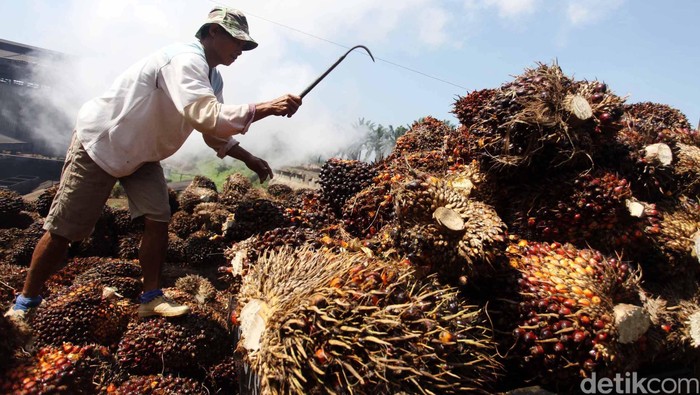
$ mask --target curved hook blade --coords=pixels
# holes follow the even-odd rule
[[[370,50],[366,46],[362,45],[358,45],[351,48],[343,55],[332,65],[320,76],[301,93],[300,96],[302,98],[308,93],[329,74],[339,63],[343,61],[346,56],[356,48],[361,48],[365,50],[371,58],[373,62],[376,62]]]

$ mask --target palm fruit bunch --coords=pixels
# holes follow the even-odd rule
[[[110,209],[112,213],[112,219],[115,233],[118,235],[124,235],[143,231],[144,227],[143,216],[136,219],[132,219],[129,210],[125,208],[111,208],[107,207],[104,209]]]
[[[219,362],[232,347],[225,329],[216,321],[204,315],[192,311],[185,319],[171,320],[160,317],[132,322],[120,341],[116,354],[119,365],[131,374],[161,374],[165,373],[182,374],[193,378],[203,377],[210,366]]]
[[[210,370],[208,380],[209,384],[208,387],[217,389],[219,393],[223,393],[234,394],[239,392],[239,376],[238,372],[242,365],[240,359],[233,355],[231,355],[226,357],[220,362],[214,365]]]
[[[507,347],[512,348],[510,360],[528,375],[545,384],[561,385],[560,389],[594,373],[602,378],[625,369],[632,369],[640,363],[636,358],[644,358],[639,352],[646,344],[645,334],[651,323],[639,300],[639,278],[629,265],[615,258],[607,258],[597,250],[579,249],[570,244],[529,242],[521,239],[507,248],[510,265],[515,271],[503,289],[518,289],[518,295],[503,308],[497,327],[512,329],[513,338],[507,341]]]
[[[11,369],[0,378],[0,393],[7,394],[35,395],[44,394],[91,394],[98,393],[106,387],[110,369],[113,365],[108,351],[104,346],[86,345],[81,346],[66,343],[53,347],[43,347],[29,360]]]
[[[590,156],[604,133],[615,129],[606,126],[615,123],[622,114],[622,100],[608,91],[606,85],[598,82],[577,82],[565,76],[559,66],[539,64],[536,68],[527,70],[512,81],[493,91],[478,91],[457,100],[453,113],[464,122],[474,153],[480,153],[494,170],[502,170],[512,174],[542,175],[564,166],[569,167],[590,166]]]
[[[104,206],[100,216],[91,235],[86,239],[75,243],[71,243],[69,250],[69,256],[86,257],[94,256],[107,257],[112,257],[116,255],[117,248],[117,242],[114,221],[114,211],[108,206]]]
[[[281,200],[285,200],[293,194],[293,189],[287,185],[283,184],[273,184],[268,186],[267,192],[273,197]]]
[[[30,226],[20,232],[17,238],[8,246],[8,250],[6,252],[6,262],[9,263],[24,266],[29,266],[33,253],[35,247],[45,232],[43,228],[43,221],[40,220],[31,224]]]
[[[4,307],[13,300],[16,294],[20,292],[23,286],[27,271],[27,267],[4,263],[0,263],[0,306]]]
[[[228,176],[224,182],[222,188],[221,196],[222,203],[232,206],[237,205],[243,197],[253,186],[251,181],[246,177],[237,173],[235,173]]]
[[[294,226],[277,228],[251,238],[251,248],[248,249],[247,258],[249,262],[254,262],[268,250],[277,251],[283,248],[287,247],[295,249],[308,245],[312,248],[319,249],[323,244],[321,240],[323,236],[319,235],[316,231],[306,228]]]
[[[141,267],[137,264],[130,261],[110,259],[97,260],[94,267],[89,268],[83,272],[76,275],[72,283],[80,285],[96,285],[114,288],[119,293],[128,298],[135,298],[141,293],[142,284],[140,279],[142,275]]]
[[[219,195],[217,191],[216,186],[213,181],[203,176],[195,176],[194,180],[185,189],[179,196],[178,201],[181,210],[191,214],[193,210],[199,203],[210,202],[219,202]]]
[[[336,216],[332,209],[323,201],[321,194],[317,191],[309,189],[300,189],[293,192],[293,193],[285,204],[284,215],[287,222],[295,226],[316,229],[321,229],[330,225],[336,222]]]
[[[0,341],[0,355],[3,355],[3,358],[0,358],[0,377],[15,361],[15,352],[19,350],[20,346],[23,345],[23,339],[15,325],[11,320],[11,319],[4,316],[0,316],[0,331],[3,335]]]
[[[656,201],[663,198],[680,194],[697,195],[700,190],[700,135],[697,130],[693,130],[684,114],[678,110],[666,105],[649,102],[643,102],[626,106],[622,123],[625,127],[616,135],[616,140],[602,152],[609,157],[614,158],[615,164],[621,168],[631,179],[637,195],[645,200]]]
[[[169,226],[169,230],[174,233],[180,238],[185,239],[190,235],[198,230],[200,225],[196,222],[192,220],[192,216],[191,212],[182,211],[178,211],[172,215]]]
[[[141,233],[131,233],[118,237],[117,253],[116,254],[118,258],[125,259],[137,259],[139,252],[142,235]]]
[[[166,296],[178,303],[186,305],[190,307],[190,312],[205,317],[210,320],[217,323],[221,328],[228,328],[229,324],[227,313],[229,306],[230,292],[218,291],[208,279],[195,274],[188,274],[177,278],[174,287],[164,288],[163,291]]]
[[[427,151],[446,151],[447,146],[451,140],[457,137],[454,129],[444,122],[428,116],[415,122],[408,131],[397,139],[395,146],[391,154],[387,159],[388,162],[393,162],[407,155],[418,152]],[[445,152],[446,156],[453,154],[450,152]]]
[[[398,183],[402,178],[402,176],[393,174],[390,170],[382,170],[374,178],[371,184],[348,199],[343,206],[342,211],[343,224],[345,229],[351,234],[356,237],[368,239],[376,235],[381,228],[394,219],[394,208],[392,190],[392,183]]]
[[[233,210],[234,220],[228,224],[224,232],[224,237],[228,240],[238,241],[246,239],[255,234],[262,233],[269,230],[284,226],[288,224],[284,214],[284,208],[280,205],[268,199],[257,199],[253,200],[244,200]]]
[[[186,238],[184,242],[184,260],[189,266],[196,267],[202,267],[206,266],[213,267],[217,267],[223,264],[224,258],[223,252],[225,248],[225,241],[223,237],[212,232],[200,230],[195,232]]]
[[[369,164],[356,160],[347,160],[336,158],[330,158],[322,167],[319,176],[319,182],[321,186],[321,194],[322,198],[333,210],[336,215],[341,216],[343,206],[348,199],[371,184],[372,180],[376,175],[376,171]]]
[[[652,356],[650,364],[674,364],[678,363],[691,364],[696,363],[700,354],[700,308],[697,303],[698,299],[694,297],[686,298],[672,287],[666,286],[660,292],[661,296],[650,293],[645,289],[640,295],[645,309],[648,313],[651,321],[651,325],[646,335],[648,339],[648,347],[643,351]],[[697,283],[694,287],[697,291]]]
[[[171,263],[177,263],[185,261],[185,241],[176,234],[172,232],[168,232],[168,244],[166,256],[166,262]]]
[[[232,213],[222,203],[199,203],[193,210],[190,220],[196,223],[199,231],[200,230],[210,231],[219,235],[223,235],[227,221],[231,221],[233,217]]]
[[[409,266],[375,259],[361,253],[339,254],[287,249],[262,257],[244,278],[238,301],[240,310],[234,318],[240,326],[239,352],[243,353],[243,360],[259,379],[259,392],[268,394],[347,393],[367,394],[380,393],[486,393],[498,374],[500,366],[493,356],[495,349],[491,339],[492,334],[481,310],[462,299],[454,288],[442,285],[433,277],[424,282],[416,281]]]
[[[5,228],[18,227],[17,224],[20,219],[20,213],[28,208],[21,195],[14,191],[0,186],[0,228]]]
[[[81,345],[91,344],[95,343],[107,346],[115,344],[124,332],[133,312],[134,304],[124,299],[120,299],[112,292],[100,285],[74,285],[46,300],[29,321],[37,336],[35,341],[39,345],[59,345],[65,342]]]
[[[699,273],[697,266],[700,261],[698,254],[700,250],[700,204],[695,200],[682,196],[674,200],[666,200],[654,206],[660,218],[654,225],[645,228],[645,238],[647,242],[641,245],[630,245],[626,252],[641,264],[653,282],[674,277],[679,278],[687,277],[692,278]]]
[[[75,277],[84,272],[106,262],[109,258],[95,257],[79,257],[68,259],[66,264],[48,278],[45,284],[45,289],[42,290],[41,294],[46,297],[62,291],[66,287],[72,285]]]
[[[487,103],[491,103],[499,92],[495,89],[482,89],[473,91],[464,96],[458,96],[453,106],[451,113],[455,115],[461,125],[469,129],[471,126],[485,123],[488,119],[496,120],[499,116],[499,112],[507,109],[511,103],[507,101],[499,101],[500,106],[495,106],[487,105]],[[498,125],[494,123],[489,126],[495,127]]]
[[[113,384],[107,388],[106,393],[110,395],[207,395],[210,393],[201,383],[194,379],[185,377],[179,377],[171,375],[149,375],[145,376],[132,376],[118,386]]]
[[[181,209],[178,200],[179,197],[178,192],[173,189],[169,187],[168,188],[168,197],[171,214],[173,214]]]
[[[589,244],[594,248],[607,252],[618,251],[623,247],[637,248],[638,243],[647,241],[647,230],[658,226],[660,216],[654,205],[646,205],[640,202],[634,203],[630,182],[616,173],[601,169],[589,173],[572,175],[566,174],[551,178],[547,189],[543,191],[539,184],[530,188],[518,188],[517,193],[513,193],[515,202],[505,217],[511,232],[531,240],[570,242],[579,245]],[[631,204],[639,205],[639,214],[631,210]]]
[[[464,285],[469,278],[488,273],[496,262],[496,258],[504,248],[506,226],[492,207],[484,203],[468,199],[464,184],[439,178],[416,174],[415,178],[409,179],[397,190],[395,204],[398,226],[389,232],[397,249],[406,255],[412,263],[427,268],[428,272],[437,272],[448,282],[458,281]]]
[[[198,275],[192,274],[181,277],[176,280],[175,287],[179,290],[190,295],[193,300],[200,304],[204,304],[215,300],[217,293],[217,291],[210,281],[203,277]]]
[[[34,203],[34,208],[37,213],[42,217],[46,217],[48,214],[52,203],[54,198],[57,193],[58,189],[58,184],[55,184],[47,188],[39,195]]]

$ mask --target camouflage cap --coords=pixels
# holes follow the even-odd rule
[[[217,6],[211,10],[205,22],[195,35],[197,38],[201,38],[203,28],[212,24],[217,24],[224,28],[231,36],[244,42],[243,49],[244,51],[251,50],[257,47],[258,43],[249,36],[249,32],[247,20],[244,14],[240,11],[235,9]]]

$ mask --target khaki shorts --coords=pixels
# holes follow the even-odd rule
[[[118,179],[110,175],[100,168],[89,156],[74,133],[65,161],[58,190],[44,224],[45,230],[73,241],[85,239],[90,235],[116,182],[120,182],[126,193],[132,218],[144,216],[148,219],[161,222],[169,222],[170,211],[167,185],[159,162],[150,162],[145,164],[129,176]]]

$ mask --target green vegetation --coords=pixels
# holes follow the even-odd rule
[[[172,169],[169,181],[183,181],[193,179],[195,175],[202,175],[212,180],[216,185],[220,192],[226,179],[231,174],[238,173],[254,181],[252,186],[260,188],[267,188],[268,182],[264,182],[261,186],[257,181],[257,175],[249,169],[240,161],[236,161],[222,160],[218,158],[211,158],[209,159],[196,161],[196,164],[185,172]]]

